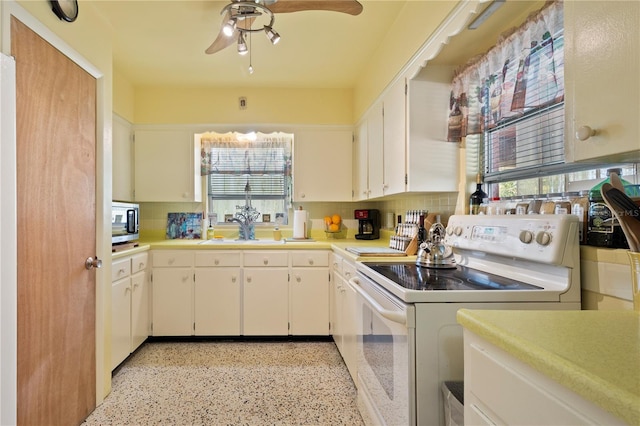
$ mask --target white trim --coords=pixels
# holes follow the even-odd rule
[[[105,366],[110,365],[110,360],[105,360],[105,307],[111,305],[106,303],[105,295],[110,293],[111,233],[106,224],[110,221],[111,205],[111,182],[105,181],[111,178],[111,112],[107,120],[105,114],[106,84],[104,73],[31,14],[13,0],[1,0],[0,5],[0,19],[2,19],[2,52],[11,55],[11,17],[14,16],[41,37],[96,79],[96,256],[103,260],[104,267],[96,271],[96,405],[100,404],[104,399],[105,379]],[[2,161],[13,161],[14,166],[12,170],[3,170],[3,173],[10,173],[14,183],[13,187],[0,193],[2,208],[3,229],[17,229],[16,208],[16,177],[15,162],[16,141],[15,136],[9,142],[2,138]],[[7,282],[2,278],[2,291],[17,291],[17,258],[12,260],[12,265],[5,258],[4,267],[12,266],[14,278]],[[14,230],[13,237],[2,234],[2,246],[17,246],[17,237]],[[15,323],[18,316],[2,310],[0,319]],[[14,400],[12,410],[15,418],[16,406],[15,385],[11,396],[7,394],[8,401]],[[16,422],[0,418],[0,424],[15,424]],[[12,208],[12,216],[5,219],[4,214]],[[17,339],[10,345],[16,351]],[[5,185],[4,175],[1,185]],[[108,293],[104,288],[108,284]],[[5,403],[5,394],[1,398]],[[10,154],[5,156],[5,149]],[[15,91],[15,80],[13,86]]]
[[[0,424],[5,425],[17,424],[16,408],[17,404],[17,300],[17,246],[16,173],[16,124],[15,62],[13,58],[0,53],[0,197],[1,203],[0,214],[0,375],[2,379],[0,385]]]

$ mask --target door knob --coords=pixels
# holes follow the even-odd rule
[[[88,271],[89,270],[95,267],[96,268],[101,268],[102,266],[102,261],[96,257],[95,259],[92,257],[88,257],[85,262],[85,267]]]

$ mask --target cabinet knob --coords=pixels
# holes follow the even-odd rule
[[[300,276],[296,276],[295,278],[298,283],[302,282],[301,281],[301,277]]]
[[[268,258],[264,258],[263,261],[264,265],[268,265],[269,261]]]
[[[305,193],[301,193],[300,196],[300,198],[305,198],[306,197]]]
[[[144,269],[146,265],[145,264],[144,262],[140,262],[139,265],[139,269]]]
[[[597,134],[597,131],[588,126],[580,126],[576,132],[576,138],[581,141],[584,141]]]
[[[232,276],[231,281],[233,282],[231,283],[236,283],[237,279],[237,278],[236,276]]]
[[[247,279],[247,283],[251,283],[252,279],[251,276],[248,276]]]
[[[314,263],[313,259],[308,259],[308,261],[309,265],[313,265]]]
[[[215,259],[214,262],[215,265],[219,265],[220,262],[219,259]]]

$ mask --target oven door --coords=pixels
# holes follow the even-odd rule
[[[389,293],[363,274],[359,273],[349,281],[358,294],[358,316],[359,320],[358,353],[358,405],[366,424],[395,425],[416,425],[415,392],[415,313],[413,305],[406,304]]]

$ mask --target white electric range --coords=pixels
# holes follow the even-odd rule
[[[357,262],[358,275],[349,281],[358,293],[358,316],[361,320],[358,347],[358,403],[366,423],[373,424],[402,425],[431,425],[444,424],[441,382],[464,380],[462,329],[456,322],[456,313],[459,308],[482,309],[534,309],[539,310],[580,309],[580,267],[577,217],[569,215],[543,215],[459,216],[450,217],[444,243],[452,247],[457,266],[453,269],[436,269],[419,266],[411,262]]]

